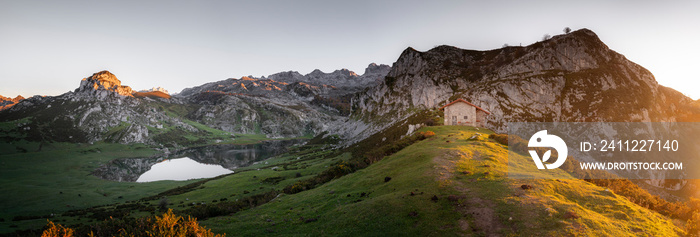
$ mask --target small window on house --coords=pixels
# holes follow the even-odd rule
[[[467,120],[468,118],[468,116],[464,116],[464,119]]]

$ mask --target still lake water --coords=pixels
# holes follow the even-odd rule
[[[295,140],[282,140],[266,141],[261,143],[245,145],[216,145],[184,149],[167,156],[162,156],[146,158],[134,158],[116,159],[98,168],[93,174],[104,179],[123,182],[148,182],[164,180],[185,180],[216,177],[225,174],[233,173],[235,169],[248,166],[280,154],[286,152],[288,147],[305,143],[303,139]]]
[[[151,169],[140,175],[136,182],[148,182],[164,180],[172,180],[179,181],[202,178],[210,178],[225,174],[233,173],[234,171],[225,168],[220,165],[204,164],[193,160],[189,158],[180,158],[176,159],[168,159],[151,166]]]

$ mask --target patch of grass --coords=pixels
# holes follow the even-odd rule
[[[103,180],[90,174],[97,168],[112,159],[124,157],[147,157],[157,153],[153,150],[148,148],[141,144],[135,145],[125,145],[106,143],[98,143],[94,145],[69,144],[64,143],[52,143],[44,146],[42,152],[31,151],[23,153],[0,155],[0,192],[4,193],[0,197],[0,218],[11,220],[17,216],[50,216],[55,213],[53,219],[58,218],[58,214],[71,210],[114,203],[120,203],[136,200],[145,196],[157,194],[180,184],[186,184],[192,181],[178,182],[128,183]],[[9,226],[17,224],[17,229],[36,229],[46,224],[46,219],[41,218],[14,222],[0,222],[0,233],[14,230]]]

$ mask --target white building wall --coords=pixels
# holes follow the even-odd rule
[[[458,102],[444,108],[444,125],[460,125],[477,126],[476,121],[476,108],[470,105],[463,102]]]

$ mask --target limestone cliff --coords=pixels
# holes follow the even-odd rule
[[[353,115],[368,124],[368,132],[358,133],[367,136],[386,126],[407,116],[417,109],[434,109],[454,99],[463,98],[493,113],[487,119],[487,127],[503,132],[508,121],[685,121],[693,116],[687,113],[692,110],[692,100],[673,90],[659,85],[648,70],[628,60],[622,55],[608,48],[595,33],[586,28],[523,47],[508,47],[486,51],[465,50],[449,46],[440,46],[423,53],[410,48],[406,49],[394,64],[383,83],[353,98]]]

